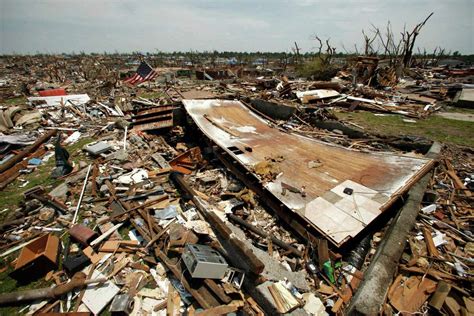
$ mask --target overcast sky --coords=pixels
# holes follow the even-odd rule
[[[290,51],[295,40],[304,51],[314,50],[316,44],[310,40],[312,33],[324,38],[330,37],[334,46],[343,52],[342,45],[352,51],[355,43],[362,48],[362,29],[370,29],[371,23],[383,27],[389,19],[398,35],[405,23],[410,29],[434,10],[434,15],[425,26],[420,35],[416,46],[432,51],[437,46],[464,53],[473,53],[473,23],[474,0],[300,0],[102,0],[0,0],[1,24],[0,53],[71,52],[125,52],[140,51],[144,52],[205,50],[234,51]]]

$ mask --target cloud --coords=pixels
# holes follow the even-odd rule
[[[145,51],[163,50],[168,51],[210,50],[267,51],[289,51],[295,40],[306,52],[316,45],[309,39],[313,33],[328,39],[341,51],[343,43],[346,48],[362,44],[362,29],[369,30],[372,23],[383,28],[389,18],[397,35],[405,24],[410,27],[421,21],[431,10],[436,12],[422,31],[417,44],[430,50],[438,46],[467,53],[474,51],[471,33],[473,24],[471,0],[421,0],[417,1],[339,0],[326,1],[320,0],[160,0],[0,0],[1,21],[0,40],[0,53],[62,52]]]

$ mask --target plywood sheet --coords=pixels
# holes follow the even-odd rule
[[[336,245],[340,245],[357,234],[388,207],[399,195],[407,190],[418,178],[429,170],[433,162],[426,158],[397,155],[392,153],[368,153],[344,148],[280,130],[271,126],[269,122],[258,116],[238,101],[214,100],[183,100],[185,108],[202,132],[247,169],[253,171],[254,166],[270,157],[282,157],[281,161],[274,162],[280,173],[275,179],[267,180],[262,179],[262,185],[291,210],[303,217]],[[282,190],[282,183],[290,185],[295,188],[304,190],[305,194],[296,193]],[[308,168],[309,161],[321,161],[317,168]],[[345,187],[353,190],[351,195],[344,193]]]

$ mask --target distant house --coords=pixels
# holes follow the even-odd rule
[[[232,57],[228,59],[227,62],[228,65],[237,65],[238,63],[238,59],[236,57]]]
[[[255,59],[252,63],[253,65],[258,66],[258,65],[262,66],[267,64],[267,59],[265,58],[259,58]]]

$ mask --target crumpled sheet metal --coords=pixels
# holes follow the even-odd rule
[[[254,173],[254,166],[270,157],[283,156],[282,160],[277,163],[280,173],[275,179],[262,181],[264,186],[288,208],[303,218],[336,245],[340,246],[357,235],[415,183],[420,177],[432,168],[434,161],[428,159],[398,155],[393,153],[366,153],[333,145],[291,133],[286,133],[272,127],[263,119],[252,112],[239,101],[209,100],[183,100],[185,108],[202,132],[249,171]],[[321,165],[316,168],[307,167],[311,161],[320,161]],[[300,191],[282,189],[282,185],[296,188]]]

